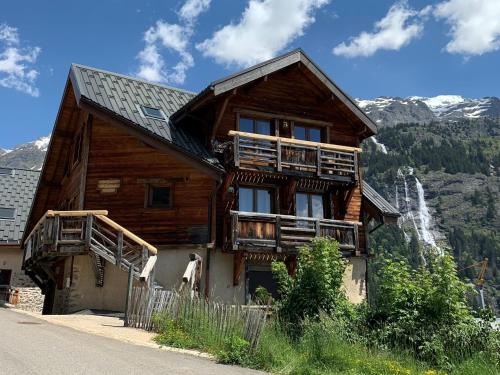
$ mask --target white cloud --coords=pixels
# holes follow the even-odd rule
[[[240,66],[248,66],[273,57],[295,39],[303,34],[305,29],[315,21],[314,14],[316,10],[329,2],[329,0],[250,0],[238,23],[231,23],[223,27],[214,33],[211,38],[204,41],[196,46],[204,55],[214,58],[219,64],[234,64]]]
[[[181,8],[178,13],[179,18],[181,22],[178,24],[159,20],[145,32],[143,37],[145,44],[144,49],[140,51],[137,57],[140,63],[139,69],[137,73],[138,76],[147,80],[158,82],[164,82],[178,84],[184,83],[188,69],[194,66],[194,60],[189,50],[189,43],[194,31],[194,24],[199,15],[210,7],[210,0],[187,0]],[[179,54],[179,60],[174,66],[167,68],[165,61],[160,51],[161,46],[169,51]]]
[[[500,0],[449,0],[440,3],[436,7],[434,13],[437,18],[445,20],[451,27],[451,41],[447,44],[445,48],[447,52],[469,55],[479,55],[500,49]]]
[[[196,21],[197,17],[202,13],[207,10],[210,6],[211,0],[187,0],[181,8],[178,13],[179,17],[189,23]]]
[[[36,69],[30,67],[30,65],[36,63],[37,58],[41,51],[40,47],[28,47],[24,48],[20,47],[20,41],[17,28],[9,26],[5,24],[0,24],[0,44],[3,48],[0,52],[0,86],[8,88],[12,88],[36,97],[39,97],[39,91],[35,84],[36,79],[39,73]]]
[[[427,16],[432,8],[426,7],[421,11],[417,11],[409,7],[406,1],[401,1],[392,5],[385,17],[375,23],[373,32],[369,33],[364,31],[357,36],[351,39],[348,43],[342,42],[333,49],[334,54],[348,57],[365,56],[365,57],[373,55],[379,50],[398,50],[410,43],[410,41],[421,36],[423,29],[422,17]]]

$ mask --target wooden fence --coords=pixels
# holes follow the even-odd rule
[[[190,332],[201,332],[207,329],[211,330],[213,339],[220,343],[230,336],[235,335],[243,338],[249,342],[253,349],[257,344],[268,316],[268,311],[263,308],[239,305],[231,305],[204,298],[191,298],[190,293],[179,293],[156,288],[134,287],[126,315],[125,322],[127,326],[158,332],[162,329],[161,324],[163,319],[170,319],[180,324]]]

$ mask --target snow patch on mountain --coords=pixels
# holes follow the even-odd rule
[[[43,151],[47,151],[50,140],[50,136],[44,136],[46,137],[42,137],[33,142],[34,146],[38,148],[39,150]]]

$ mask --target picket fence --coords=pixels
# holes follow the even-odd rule
[[[222,342],[231,335],[237,335],[248,341],[253,349],[257,344],[268,316],[269,310],[258,307],[225,304],[218,301],[204,298],[193,298],[187,293],[180,293],[157,288],[133,287],[126,315],[126,325],[132,327],[139,328],[150,331],[159,332],[161,328],[162,318],[167,318],[177,322],[181,322],[184,326],[188,325],[191,333],[209,326],[214,333],[217,341]]]

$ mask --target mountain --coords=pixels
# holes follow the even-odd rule
[[[5,167],[19,168],[24,169],[39,170],[41,169],[48,146],[50,140],[50,136],[45,136],[34,141],[16,146],[13,150],[0,149],[0,166]]]
[[[372,138],[363,143],[364,178],[399,210],[402,215],[397,226],[383,226],[371,235],[371,248],[375,254],[387,254],[408,259],[416,267],[425,263],[431,257],[448,250],[456,260],[460,276],[471,283],[476,283],[478,271],[472,266],[485,258],[489,259],[485,280],[485,296],[487,304],[500,314],[500,118],[486,117],[456,120],[437,120],[424,126],[417,123],[404,123],[379,129],[376,139]]]
[[[445,120],[458,121],[465,119],[486,118],[500,118],[500,99],[496,97],[486,97],[479,99],[470,99],[455,95],[441,95],[433,97],[425,97],[413,96],[405,98],[395,97],[381,97],[371,100],[356,99],[358,104],[380,127],[391,126],[402,123],[407,123],[426,124],[435,121]]]

